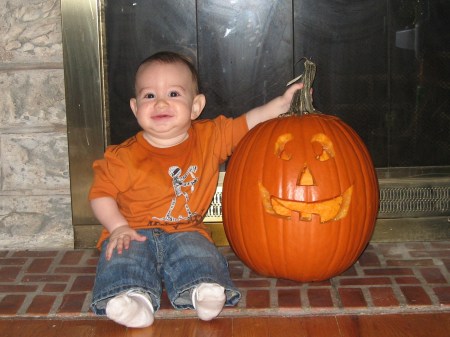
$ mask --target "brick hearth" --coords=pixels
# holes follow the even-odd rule
[[[236,285],[242,290],[243,297],[237,307],[224,309],[222,316],[266,315],[293,316],[325,314],[421,312],[450,311],[450,241],[438,242],[384,243],[371,243],[355,265],[344,273],[327,281],[316,283],[300,283],[286,280],[262,277],[249,269],[235,256],[229,247],[219,248],[229,261],[231,273]],[[89,309],[98,251],[91,249],[78,250],[36,251],[0,251],[0,317],[82,317],[93,316]],[[188,317],[196,315],[193,310],[179,311],[173,310],[164,294],[161,308],[156,317]]]

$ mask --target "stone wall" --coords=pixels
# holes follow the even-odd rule
[[[0,249],[28,249],[71,248],[74,242],[71,215],[70,186],[65,103],[60,4],[60,0],[0,0],[0,194]]]

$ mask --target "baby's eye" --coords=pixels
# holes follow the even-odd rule
[[[172,91],[169,93],[169,97],[177,97],[181,95],[176,91]]]
[[[155,95],[152,93],[148,93],[144,95],[144,98],[151,99],[155,98]]]

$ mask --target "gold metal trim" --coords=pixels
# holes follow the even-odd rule
[[[104,120],[106,116],[105,101],[104,70],[103,63],[104,57],[102,45],[104,34],[101,28],[102,17],[99,2],[95,0],[61,0],[62,34],[66,98],[66,106],[67,122],[72,203],[73,226],[97,223],[91,211],[87,198],[88,191],[92,180],[91,162],[103,155],[106,142],[106,136]]]

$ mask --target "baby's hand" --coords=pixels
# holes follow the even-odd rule
[[[135,240],[137,241],[146,241],[146,237],[139,234],[133,229],[127,225],[125,225],[117,228],[111,233],[108,244],[106,248],[106,259],[110,260],[113,254],[114,249],[117,249],[117,253],[120,254],[123,252],[123,249],[128,249],[131,241]]]

